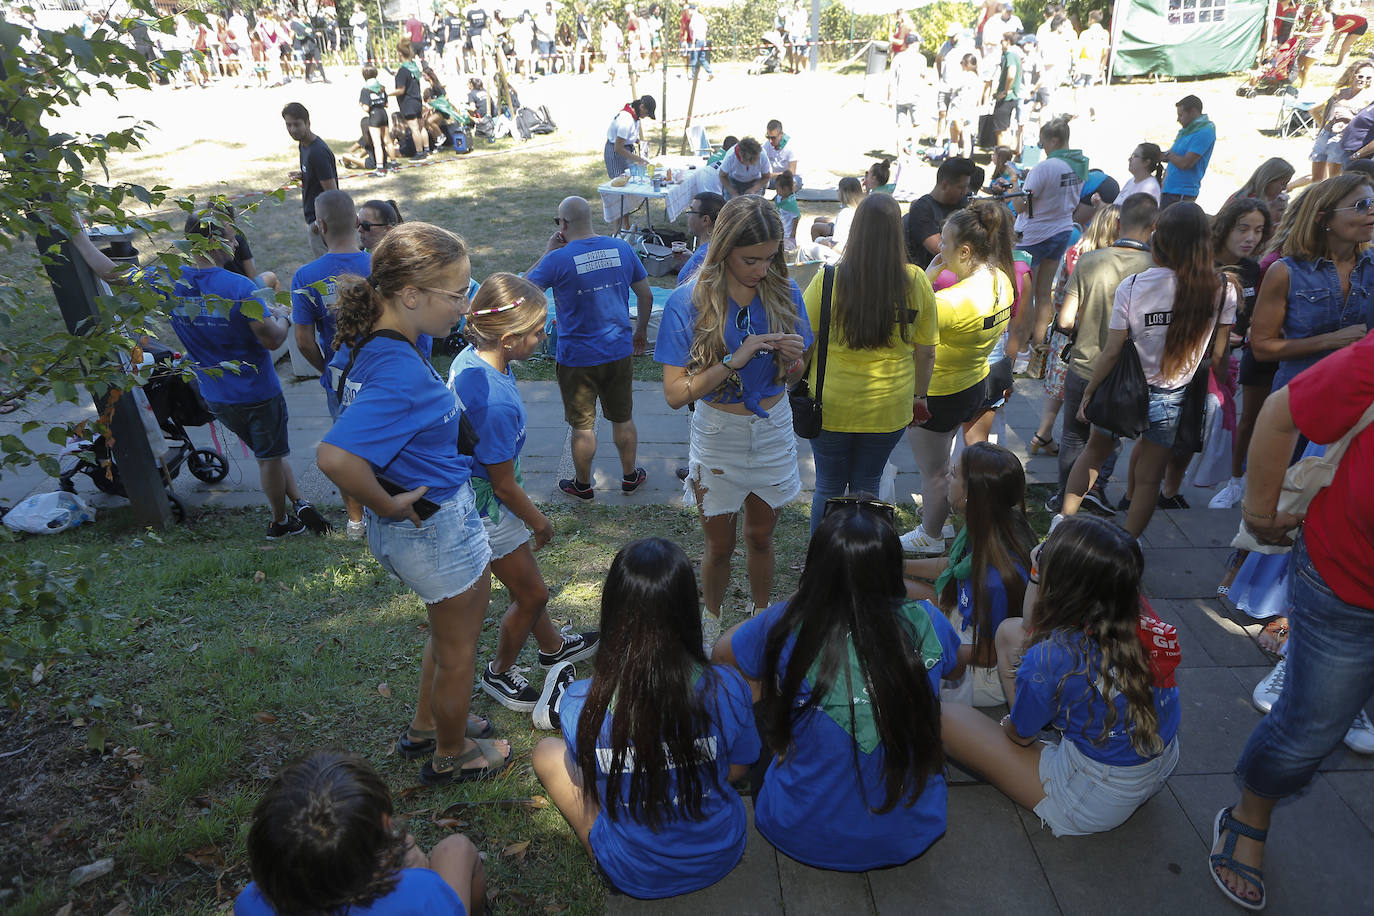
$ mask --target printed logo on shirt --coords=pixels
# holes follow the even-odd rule
[[[620,251],[615,248],[608,248],[575,255],[573,259],[577,274],[584,274],[599,270],[617,268],[621,266]]]
[[[1167,312],[1145,313],[1143,322],[1145,328],[1156,327],[1166,327],[1171,323],[1172,311]]]
[[[697,762],[701,763],[715,760],[717,756],[717,740],[715,736],[708,736],[696,739]],[[598,766],[603,772],[609,773],[613,760],[613,753],[612,748],[598,747],[596,751]],[[634,771],[636,766],[634,748],[626,748],[625,755],[621,772],[630,773]],[[663,746],[666,755],[668,750],[666,742]]]
[[[991,330],[999,325],[1009,321],[1011,313],[1011,307],[1010,306],[986,317],[983,322],[983,330]]]

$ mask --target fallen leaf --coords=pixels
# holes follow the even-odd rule
[[[158,727],[161,723],[154,721],[144,723],[130,728],[131,731],[142,731],[151,728]]]
[[[73,902],[68,902],[55,912],[54,916],[71,916],[73,909]]]
[[[390,698],[392,695],[391,689],[386,682],[378,683],[377,690],[380,695],[386,698]]]
[[[218,847],[212,846],[207,846],[185,853],[183,857],[193,864],[209,869],[222,869],[225,863]]]
[[[240,652],[244,654],[252,655],[256,655],[258,651],[257,646],[240,646]]]
[[[544,912],[553,916],[557,914],[565,912],[568,908],[566,905],[554,904],[545,905]]]
[[[265,571],[260,570],[256,570],[253,576],[254,583],[259,583],[263,582],[266,577]]]
[[[270,712],[262,711],[253,713],[253,718],[258,722],[262,724],[271,724],[278,721],[278,717]]]
[[[322,641],[315,648],[312,653],[312,656],[317,656],[326,648],[326,643]]]
[[[39,842],[40,845],[46,847],[50,845],[65,832],[72,822],[72,818],[64,818],[51,827]]]
[[[402,801],[410,798],[424,791],[427,787],[418,784],[405,787],[394,794],[396,801]]]
[[[282,582],[279,582],[279,587],[282,591],[289,592],[291,591],[291,588],[286,584]]]
[[[31,674],[31,682],[35,685],[39,684],[43,679],[47,667],[41,662],[39,662],[33,667]]]
[[[114,868],[115,862],[114,858],[104,858],[87,865],[76,867],[69,875],[69,885],[75,887],[109,874]]]
[[[106,916],[130,916],[132,910],[128,901],[122,901],[104,915]]]
[[[455,818],[443,817],[433,819],[433,823],[440,828],[448,830],[457,830],[467,826],[467,822]]]
[[[503,809],[529,809],[538,810],[548,807],[549,803],[547,798],[541,795],[525,798],[494,799],[482,801],[461,801],[452,804],[441,813],[443,817],[452,817],[462,813],[464,809],[472,807],[491,807]]]
[[[513,843],[508,845],[502,849],[501,855],[513,858],[519,861],[523,861],[530,845],[530,840]]]

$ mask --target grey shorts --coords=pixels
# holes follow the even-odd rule
[[[245,443],[259,461],[289,456],[287,425],[288,415],[284,395],[279,393],[272,398],[261,402],[249,404],[224,404],[206,401],[207,405],[214,417]]]

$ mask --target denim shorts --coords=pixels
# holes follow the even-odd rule
[[[1351,154],[1345,150],[1342,144],[1342,135],[1333,134],[1329,128],[1323,127],[1317,136],[1309,157],[1313,162],[1329,162],[1343,167],[1349,162]]]
[[[528,542],[530,537],[530,532],[523,521],[507,507],[502,505],[498,514],[499,521],[494,521],[484,514],[480,518],[490,546],[492,561],[504,558]]]
[[[1150,386],[1148,395],[1149,403],[1148,416],[1150,426],[1143,434],[1142,438],[1158,445],[1171,448],[1177,436],[1181,410],[1188,388],[1187,384],[1174,389],[1162,389]]]
[[[1055,836],[1087,835],[1109,831],[1122,824],[1143,804],[1162,789],[1179,761],[1179,743],[1176,736],[1156,758],[1133,766],[1110,765],[1088,758],[1069,738],[1042,748],[1039,764],[1039,775],[1046,797],[1036,805],[1034,812]]]
[[[466,592],[486,574],[492,552],[481,519],[476,509],[474,492],[470,484],[466,484],[417,528],[408,518],[399,520],[379,517],[370,509],[366,510],[369,548],[382,567],[417,594],[426,605],[432,605]]]
[[[1043,261],[1049,260],[1058,262],[1062,258],[1067,249],[1071,235],[1071,230],[1065,230],[1057,234],[1041,241],[1030,245],[1017,245],[1018,249],[1030,256],[1032,268],[1036,266]]]
[[[700,513],[707,518],[739,512],[750,493],[760,496],[772,509],[779,509],[797,497],[801,490],[796,444],[789,399],[785,395],[767,410],[769,417],[733,414],[702,404],[692,413],[689,438],[688,475],[684,483],[684,502],[695,505],[697,488],[701,491]]]
[[[289,448],[287,428],[288,414],[284,395],[279,393],[268,400],[250,404],[224,404],[207,401],[207,406],[214,417],[246,444],[258,461],[289,456]]]

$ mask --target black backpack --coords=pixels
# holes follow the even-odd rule
[[[522,139],[527,140],[536,134],[551,134],[556,130],[556,126],[550,117],[546,106],[541,106],[537,109],[520,108],[515,119],[516,132]]]

